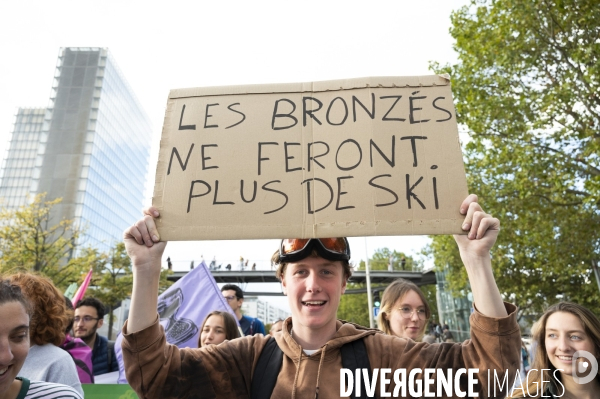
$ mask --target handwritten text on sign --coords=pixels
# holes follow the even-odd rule
[[[460,232],[461,218],[457,210],[467,194],[466,183],[449,83],[444,77],[429,76],[414,78],[373,78],[300,84],[173,90],[169,98],[161,143],[153,204],[160,208],[162,216],[158,226],[163,240],[348,236],[416,234],[443,234]]]

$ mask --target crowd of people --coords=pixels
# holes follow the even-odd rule
[[[249,259],[245,259],[241,256],[238,266],[239,271],[251,270],[253,271],[257,270],[257,266],[254,262],[250,267],[249,263]],[[221,271],[223,264],[217,265],[217,261],[215,257],[208,265],[210,271]],[[228,271],[232,271],[232,267],[231,263],[227,263],[227,265],[223,269]]]
[[[328,398],[340,396],[340,370],[354,364],[357,368],[404,370],[476,370],[478,397],[488,397],[491,382],[487,373],[521,377],[500,389],[498,397],[525,398],[536,392],[538,397],[592,398],[600,392],[600,378],[597,374],[583,383],[576,376],[574,360],[584,352],[596,359],[600,358],[600,320],[589,309],[573,303],[562,302],[549,307],[532,329],[532,345],[528,348],[522,339],[514,305],[503,301],[493,276],[490,253],[500,229],[500,222],[482,210],[473,194],[461,204],[460,212],[465,215],[464,234],[455,236],[472,290],[474,300],[470,323],[470,340],[456,342],[447,324],[439,324],[432,319],[432,310],[420,288],[410,281],[398,278],[383,291],[378,321],[379,331],[336,319],[339,303],[351,274],[349,242],[344,238],[283,239],[271,259],[292,313],[290,318],[273,322],[268,333],[260,320],[241,314],[244,292],[234,284],[223,285],[221,293],[233,312],[214,310],[205,317],[199,332],[197,348],[181,348],[168,344],[157,314],[158,285],[165,242],[161,242],[155,223],[160,211],[152,207],[144,210],[145,216],[124,232],[124,241],[133,266],[134,276],[130,314],[123,328],[122,355],[128,382],[141,398],[177,398],[184,397],[243,398]],[[27,272],[0,278],[0,379],[0,398],[33,398],[40,390],[57,392],[65,398],[83,397],[82,383],[93,383],[96,376],[119,369],[112,342],[96,332],[102,325],[106,309],[96,298],[86,298],[73,306],[47,278]],[[467,375],[454,381],[459,389],[467,390]],[[393,381],[385,390],[391,393],[397,382]]]
[[[247,334],[248,322],[242,338],[227,340],[227,321],[212,316],[205,322],[207,335],[215,319],[222,324],[222,342],[216,346],[201,338],[201,348],[180,348],[167,344],[156,314],[156,301],[161,259],[166,243],[161,241],[153,219],[160,217],[158,209],[150,207],[144,211],[145,216],[124,232],[124,239],[134,267],[134,282],[130,316],[123,329],[123,354],[128,381],[140,397],[171,398],[204,394],[213,397],[340,397],[340,370],[346,362],[347,348],[363,354],[360,361],[371,369],[401,369],[408,370],[430,368],[450,370],[463,369],[480,370],[478,392],[485,396],[490,382],[484,372],[513,375],[519,370],[522,360],[522,343],[514,305],[502,301],[492,273],[490,252],[500,229],[500,222],[480,209],[476,196],[471,195],[461,204],[460,211],[465,216],[464,235],[455,236],[473,293],[474,301],[469,341],[456,342],[447,325],[426,331],[431,312],[425,297],[418,287],[402,279],[390,285],[383,294],[379,323],[383,332],[336,320],[337,307],[351,273],[349,244],[345,238],[308,239],[284,239],[271,259],[293,315],[267,334]],[[552,360],[568,361],[575,347],[568,346],[570,332],[563,329],[560,335],[562,353],[553,357],[539,345],[539,357],[545,357],[547,366],[558,368],[561,364]],[[578,326],[573,319],[569,325],[579,332],[578,338],[592,344],[586,347],[597,357],[600,352],[600,335],[591,334],[587,323],[581,318]],[[244,295],[232,287],[222,291],[241,323],[244,317],[237,312]],[[579,394],[600,388],[596,379],[586,385],[564,384],[566,394]],[[557,377],[566,380],[571,377],[567,371]],[[276,378],[269,378],[262,369],[270,370]],[[461,388],[466,388],[466,378],[458,381]],[[556,385],[546,388],[553,392]]]
[[[17,273],[0,278],[0,374],[0,398],[40,398],[45,397],[80,398],[84,396],[82,384],[93,383],[95,377],[118,369],[113,347],[108,344],[107,338],[99,335],[96,330],[102,326],[105,311],[104,306],[99,300],[90,297],[78,302],[74,310],[72,302],[60,292],[50,279],[34,273]]]

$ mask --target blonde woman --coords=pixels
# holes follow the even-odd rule
[[[598,360],[600,353],[600,320],[589,310],[581,305],[565,302],[561,302],[548,308],[537,323],[533,338],[537,346],[531,367],[531,371],[522,386],[513,389],[511,398],[548,398],[579,399],[600,398],[600,379],[598,375],[589,382],[582,384],[574,379],[573,374],[574,369],[573,356],[577,351],[587,351]],[[581,357],[578,366],[586,359]]]
[[[427,322],[431,315],[431,310],[422,291],[413,283],[407,280],[400,278],[391,283],[385,290],[383,294],[378,319],[379,328],[387,334],[410,339],[414,341],[420,341],[424,334]]]

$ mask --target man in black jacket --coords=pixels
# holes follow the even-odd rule
[[[79,301],[75,310],[74,325],[74,333],[75,337],[80,338],[92,349],[92,354],[93,372],[94,376],[107,373],[114,371],[118,371],[118,365],[114,350],[114,341],[109,342],[107,338],[99,335],[96,330],[103,325],[103,318],[105,314],[105,308],[101,301],[95,298],[90,297]]]

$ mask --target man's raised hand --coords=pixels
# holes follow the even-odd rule
[[[159,271],[162,256],[167,242],[160,242],[160,237],[153,218],[160,216],[157,208],[149,207],[143,210],[144,216],[124,231],[123,237],[127,252],[131,259],[134,268],[151,268],[153,264],[155,269],[158,264]]]
[[[460,209],[461,214],[465,214],[466,216],[462,227],[464,231],[468,231],[468,235],[455,235],[454,237],[461,251],[461,254],[481,257],[482,256],[489,256],[489,252],[496,240],[500,229],[500,222],[499,220],[484,212],[479,204],[477,195],[471,194],[462,203]]]

